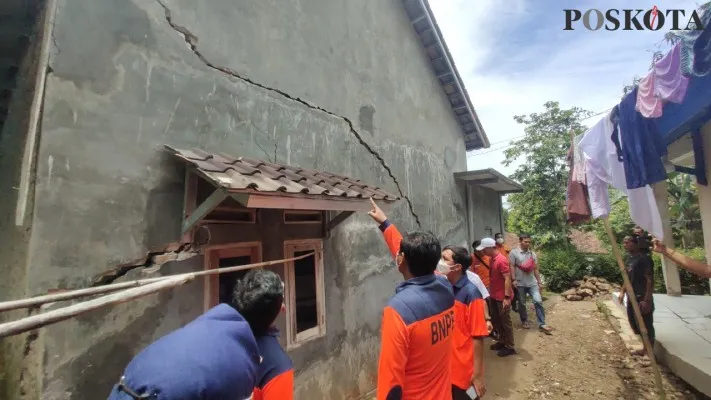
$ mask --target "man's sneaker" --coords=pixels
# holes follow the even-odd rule
[[[492,344],[490,347],[491,350],[497,351],[501,350],[505,348],[505,346],[502,342],[499,342]]]
[[[516,353],[515,349],[507,347],[504,347],[497,352],[497,355],[500,357],[507,357],[516,354]]]

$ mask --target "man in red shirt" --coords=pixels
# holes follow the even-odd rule
[[[484,238],[475,250],[480,251],[491,258],[490,285],[490,296],[493,300],[495,309],[491,316],[495,328],[499,334],[499,341],[491,346],[491,349],[497,351],[497,355],[501,357],[506,357],[516,353],[514,346],[513,328],[510,313],[512,297],[511,276],[507,257],[500,253],[494,240],[490,238]]]

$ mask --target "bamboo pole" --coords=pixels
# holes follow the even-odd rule
[[[138,287],[170,278],[190,275],[195,277],[226,273],[267,266],[298,260],[314,255],[312,252],[301,256],[290,258],[257,263],[195,272],[151,278],[82,289],[73,290],[65,292],[43,295],[25,299],[0,302],[0,312],[10,311],[17,309],[37,307],[43,304],[69,300],[82,297],[106,293],[123,289]]]
[[[623,261],[621,253],[617,244],[617,240],[612,230],[609,220],[606,218],[603,220],[605,229],[609,238],[611,245],[613,254],[617,261],[617,263],[623,278],[624,289],[627,295],[628,300],[632,306],[635,319],[636,319],[646,352],[650,360],[654,375],[655,382],[658,394],[660,399],[665,400],[666,396],[663,386],[661,375],[648,334],[647,328],[645,324],[637,301]]]
[[[172,278],[165,279],[139,287],[125,290],[118,293],[114,293],[91,300],[40,314],[28,317],[15,321],[0,324],[0,338],[15,335],[74,317],[106,306],[118,304],[154,293],[158,291],[175,287],[194,279],[194,274],[183,274]]]

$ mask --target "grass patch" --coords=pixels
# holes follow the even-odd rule
[[[607,305],[600,299],[599,299],[597,300],[596,301],[596,305],[599,312],[607,318],[611,317],[611,311]]]

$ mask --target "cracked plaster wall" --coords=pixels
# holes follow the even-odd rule
[[[436,233],[446,243],[464,243],[467,238],[463,188],[455,184],[451,172],[467,169],[462,136],[399,0],[263,1],[256,2],[165,0],[60,0],[55,24],[54,45],[47,82],[36,178],[36,195],[29,261],[29,287],[33,295],[55,288],[73,288],[87,285],[93,277],[113,266],[143,257],[146,251],[178,239],[183,187],[181,168],[160,151],[162,143],[261,158],[353,176],[408,196],[390,214],[403,231],[421,226]],[[399,277],[376,228],[367,216],[357,215],[344,222],[325,243],[327,336],[290,352],[297,371],[297,399],[352,398],[373,388],[379,348],[378,335],[381,312]],[[83,399],[90,393],[107,392],[130,357],[153,340],[195,317],[202,309],[202,285],[192,283],[187,287],[55,325],[43,331],[43,363],[35,399]],[[195,258],[163,270],[201,269],[202,259]],[[195,37],[190,48],[180,27]],[[367,129],[360,128],[365,106]],[[259,86],[234,77],[244,76]]]

